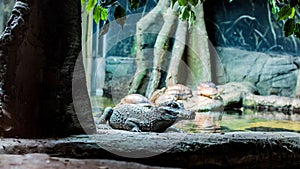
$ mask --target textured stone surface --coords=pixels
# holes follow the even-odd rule
[[[244,94],[243,103],[244,106],[253,107],[262,106],[266,106],[267,110],[270,106],[271,107],[275,109],[286,111],[293,111],[300,112],[300,99],[296,98],[297,99],[294,98],[284,97],[272,95],[268,96],[264,96],[254,95],[249,93],[245,95]]]
[[[298,68],[300,64],[300,58],[286,55],[274,55],[276,54],[269,55],[264,53],[247,51],[234,48],[226,48],[218,47],[217,52],[223,65],[216,67],[220,69],[224,67],[224,71],[226,82],[241,82],[246,81],[252,83],[257,89],[259,94],[264,95],[271,95],[271,94],[283,96],[294,96],[297,79]],[[106,81],[106,89],[110,90],[110,93],[115,94],[117,96],[123,93],[126,95],[129,85],[130,85],[128,80],[132,78],[135,70],[135,63],[134,58],[109,57],[106,62],[107,66],[106,70],[107,74]]]
[[[144,165],[132,162],[117,161],[113,160],[95,159],[77,159],[65,158],[51,157],[46,154],[27,154],[23,155],[0,155],[0,168],[7,169],[42,169],[40,168],[47,169],[93,169],[91,168],[98,169],[161,169],[166,167],[157,167]]]
[[[35,140],[19,139],[1,139],[0,154],[16,154],[39,153],[46,153],[52,156],[56,156],[68,158],[83,158],[110,159],[137,162],[149,165],[190,168],[188,167],[217,168],[295,168],[300,167],[299,158],[300,160],[300,134],[289,132],[234,132],[222,134],[223,133],[199,133],[195,134],[177,133],[150,133],[146,132],[138,133],[116,130],[99,130],[97,135],[86,135],[74,136],[62,139],[39,139]],[[119,156],[115,154],[124,155]]]
[[[256,88],[255,87],[252,83],[248,82],[231,82],[226,84],[218,86],[220,89],[221,91],[222,89],[221,95],[223,103],[223,106],[228,107],[232,106],[235,107],[241,105],[242,99],[243,99],[243,95],[247,93],[254,93],[256,92]]]
[[[295,87],[297,82],[297,75],[298,71],[296,62],[299,58],[287,55],[270,55],[263,53],[255,52],[251,52],[234,48],[218,48],[217,51],[225,70],[226,78],[227,82],[235,82],[247,81],[253,83],[257,88],[259,94],[264,95],[268,95],[272,94],[286,96],[294,96]]]

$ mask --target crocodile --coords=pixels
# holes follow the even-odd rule
[[[182,103],[172,100],[160,104],[159,106],[144,106],[132,104],[127,104],[116,107],[115,108],[107,107],[104,112],[100,119],[100,123],[104,123],[108,122],[108,123],[113,129],[117,129],[126,130],[134,132],[164,132],[168,128],[178,119],[191,119],[195,117],[195,112],[184,109],[184,107]]]

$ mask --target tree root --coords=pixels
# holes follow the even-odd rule
[[[212,81],[211,63],[209,47],[209,41],[205,26],[204,15],[203,6],[199,3],[195,8],[196,17],[197,19],[193,26],[189,30],[187,54],[187,63],[192,73],[193,74],[187,75],[189,76],[187,80],[190,84],[194,86],[196,85],[200,82],[207,81]]]
[[[166,80],[166,86],[171,86],[178,83],[178,74],[180,62],[184,53],[186,43],[187,29],[188,24],[187,21],[179,21],[175,37],[175,41],[173,47],[172,53],[172,57],[169,65],[168,74]]]
[[[17,111],[17,106],[14,104],[18,96],[17,87],[16,83],[18,82],[16,77],[17,75],[17,69],[21,59],[18,59],[18,51],[16,50],[24,40],[26,34],[28,30],[29,21],[29,17],[31,14],[31,8],[32,6],[28,3],[17,0],[12,11],[10,18],[7,23],[6,28],[0,36],[0,92],[0,136],[10,137],[15,135],[22,130],[20,123],[23,123],[25,118],[22,117],[29,114],[21,114]],[[32,114],[28,115],[33,119],[34,118]],[[23,120],[22,122],[19,121],[19,118]],[[24,133],[27,129],[23,129]]]
[[[145,34],[150,33],[158,33],[154,48],[154,53],[152,70],[150,73],[150,79],[147,83],[147,88],[145,92],[146,97],[150,98],[154,91],[159,87],[160,83],[164,80],[167,86],[168,86],[178,83],[197,85],[200,81],[211,81],[211,64],[209,50],[208,38],[205,26],[203,10],[203,6],[199,3],[194,9],[197,19],[188,31],[188,23],[185,21],[180,21],[176,14],[177,7],[177,3],[174,4],[173,8],[170,7],[170,0],[161,0],[154,9],[137,23],[137,35],[136,39],[137,45],[137,50],[136,61],[137,67],[131,86],[129,93],[144,93],[144,91],[137,91],[141,89],[141,85],[145,84],[144,78],[147,74],[148,70],[147,69],[151,62],[145,54],[145,48],[147,47]],[[179,76],[181,64],[183,60],[187,61],[187,65],[192,72],[184,73],[184,77]],[[170,37],[174,37],[175,40],[172,48],[170,63],[167,62],[170,46]],[[165,69],[165,63],[168,63],[168,67],[167,78],[162,79],[162,70]],[[153,32],[155,26],[155,31],[160,30],[159,32]],[[160,21],[162,21],[163,25],[160,25]],[[163,16],[163,20],[159,20]]]
[[[135,74],[131,83],[131,87],[128,94],[137,93],[143,79],[147,73],[147,70],[148,66],[146,57],[144,53],[144,49],[147,44],[144,43],[145,37],[145,33],[154,33],[156,32],[151,32],[151,28],[156,25],[160,25],[158,21],[162,18],[162,12],[166,10],[170,4],[168,0],[163,0],[159,1],[156,7],[138,22],[137,23],[136,37],[137,45],[136,60],[136,64],[137,68]]]
[[[172,28],[174,28],[174,24],[177,17],[174,12],[171,8],[168,8],[166,15],[164,17],[164,23],[162,28],[159,33],[154,47],[154,51],[153,68],[150,80],[148,84],[147,90],[146,93],[146,97],[150,98],[153,93],[157,88],[159,84],[161,76],[162,64],[162,63],[167,56],[168,52],[169,44],[169,39],[172,33]]]

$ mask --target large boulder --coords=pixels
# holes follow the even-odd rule
[[[259,94],[264,95],[272,95],[270,94],[285,96],[294,96],[295,87],[297,82],[297,75],[298,71],[297,64],[297,57],[287,55],[271,54],[269,55],[264,53],[258,52],[253,52],[242,50],[235,48],[220,48],[216,48],[224,68],[226,78],[226,82],[237,82],[246,81],[251,82],[257,87]]]
[[[255,87],[252,83],[248,82],[231,82],[223,85],[219,85],[218,88],[222,91],[220,94],[221,98],[222,96],[223,106],[228,107],[238,107],[242,105],[243,96],[246,94],[256,93],[257,91]]]

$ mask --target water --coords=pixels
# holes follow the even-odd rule
[[[173,126],[175,126],[184,130],[191,133],[208,132],[220,132],[243,131],[247,132],[254,131],[261,131],[270,132],[283,131],[300,132],[300,114],[287,114],[280,112],[267,112],[257,111],[248,109],[241,111],[235,111],[213,112],[202,112],[196,113],[196,116],[194,120],[188,120],[180,121]]]
[[[189,133],[212,132],[218,132],[222,133],[236,131],[242,131],[246,132],[257,131],[273,132],[280,131],[287,131],[296,132],[300,133],[300,114],[287,113],[279,112],[259,111],[248,109],[242,109],[240,110],[230,110],[219,112],[197,112],[195,119],[189,120],[182,120],[175,123],[174,126]],[[101,115],[105,107],[111,106],[112,107],[116,104],[112,102],[112,100],[104,97],[92,96],[91,101],[93,113],[96,123]]]
[[[115,105],[111,99],[104,97],[95,96],[91,96],[90,98],[92,109],[93,116],[96,122],[97,122],[97,120],[101,115],[106,107],[114,107],[114,105]]]

